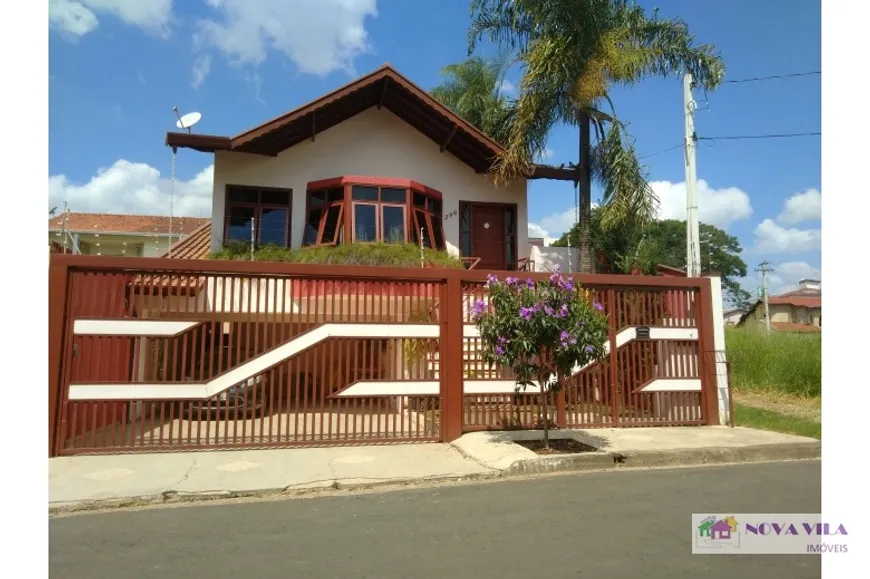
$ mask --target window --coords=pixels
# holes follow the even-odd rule
[[[281,189],[233,186],[228,186],[226,190],[226,219],[224,237],[224,242],[239,242],[250,244],[252,237],[252,226],[256,245],[274,245],[287,248],[290,242],[290,222],[292,191],[288,189]]]
[[[422,243],[424,247],[440,249],[444,248],[443,230],[441,219],[441,200],[427,195],[420,191],[413,191],[413,211],[414,239],[416,243]]]
[[[345,228],[350,242],[369,243],[419,243],[420,227],[423,231],[424,246],[444,249],[444,239],[441,218],[441,194],[409,180],[373,177],[369,180],[362,178],[341,177],[309,184],[306,226],[303,238],[303,245],[326,245],[343,243]]]
[[[303,237],[303,245],[335,245],[343,240],[344,225],[342,220],[344,204],[344,192],[343,187],[334,187],[332,188],[308,192],[308,212],[305,231]]]

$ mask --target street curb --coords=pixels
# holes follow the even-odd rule
[[[102,499],[59,502],[49,504],[49,516],[58,516],[98,511],[116,510],[154,506],[166,506],[205,502],[225,501],[234,499],[257,498],[255,499],[312,497],[317,495],[334,496],[340,492],[357,492],[371,490],[414,487],[447,482],[475,482],[499,478],[502,474],[496,471],[488,473],[438,476],[421,478],[388,480],[344,482],[340,480],[325,481],[315,485],[302,486],[296,485],[283,488],[262,489],[247,491],[217,490],[197,492],[171,491],[148,495]]]
[[[614,452],[605,451],[544,457],[517,461],[503,471],[503,476],[517,476],[557,472],[625,469],[762,462],[816,459],[821,458],[821,442],[809,442],[782,443],[733,447],[716,447],[685,449],[653,450]]]
[[[821,442],[785,443],[732,447],[611,452],[604,451],[544,457],[516,461],[509,468],[478,474],[446,475],[436,477],[379,481],[323,481],[315,485],[245,491],[214,490],[193,493],[173,491],[144,496],[67,502],[49,504],[49,517],[99,511],[166,506],[240,499],[298,498],[320,496],[335,496],[340,493],[420,487],[440,483],[471,483],[492,480],[518,479],[537,474],[667,468],[706,465],[708,466],[760,462],[776,462],[819,459],[821,455]]]

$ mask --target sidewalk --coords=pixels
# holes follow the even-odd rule
[[[516,440],[541,438],[540,431],[488,432],[470,433],[451,444],[422,444],[228,451],[83,456],[50,458],[50,508],[52,512],[227,497],[290,494],[321,489],[421,483],[443,480],[470,480],[551,472],[797,459],[820,458],[819,440],[743,428],[695,427],[691,428],[655,428],[552,431],[551,438],[574,438],[598,448],[600,452],[541,456],[512,442]]]

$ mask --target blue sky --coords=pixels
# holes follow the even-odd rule
[[[50,0],[49,93],[49,129],[50,203],[69,202],[71,210],[143,213],[168,213],[170,153],[163,143],[166,131],[175,129],[172,107],[204,113],[197,132],[232,135],[315,98],[387,62],[427,90],[438,84],[442,66],[465,59],[469,0],[184,0]],[[803,277],[820,277],[821,137],[813,136],[784,139],[702,141],[697,156],[702,221],[714,223],[740,238],[749,269],[766,259],[777,265],[770,291],[781,291]],[[726,80],[821,70],[821,13],[819,0],[664,0],[640,3],[665,15],[685,18],[699,42],[712,43],[721,51],[727,66]],[[814,132],[821,131],[821,76],[811,75],[788,79],[726,84],[712,94],[694,93],[700,105],[695,124],[699,137],[712,137]],[[651,80],[613,93],[618,115],[631,123],[630,128],[661,200],[664,217],[684,218],[684,170],[680,149],[654,154],[680,144],[683,130],[681,78]],[[572,184],[538,180],[530,185],[530,232],[556,237],[569,226],[573,215]],[[208,215],[212,156],[190,151],[179,152],[176,214]],[[559,127],[550,135],[548,163],[576,160],[577,130]],[[754,273],[744,284],[752,291],[758,286]],[[507,79],[517,83],[516,70]]]

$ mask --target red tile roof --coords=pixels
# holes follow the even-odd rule
[[[105,234],[116,233],[169,234],[169,216],[119,214],[95,213],[69,213],[69,231],[74,232],[91,232]],[[206,223],[210,223],[210,218],[174,216],[172,220],[172,234],[188,235]],[[58,231],[63,228],[64,216],[60,215],[49,219],[49,231]]]
[[[810,333],[821,333],[821,328],[813,325],[790,322],[771,322],[770,324],[772,328],[778,331],[785,332]]]
[[[813,297],[807,296],[787,295],[777,296],[771,296],[768,301],[770,305],[790,305],[798,307],[817,308],[821,308],[821,298],[820,293]]]
[[[211,249],[211,221],[209,220],[190,233],[184,238],[173,245],[171,251],[171,257],[179,259],[205,259],[209,256]],[[160,257],[170,257],[170,251],[168,251]]]

